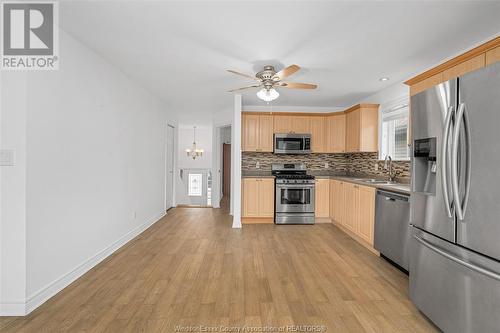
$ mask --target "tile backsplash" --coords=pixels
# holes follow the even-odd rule
[[[259,162],[261,171],[270,171],[272,163],[305,163],[308,170],[325,170],[325,163],[328,163],[328,169],[334,172],[343,173],[347,172],[347,160],[345,154],[309,154],[305,155],[283,154],[279,154],[279,155],[267,152],[242,152],[242,170],[256,170],[256,163]]]
[[[361,175],[386,176],[388,172],[383,168],[384,161],[378,161],[378,153],[360,153],[338,154],[319,154],[297,155],[290,154],[278,155],[272,153],[254,152],[242,152],[242,170],[249,171],[261,170],[270,172],[272,163],[306,163],[308,170],[323,171],[330,171],[336,174]],[[410,161],[393,161],[393,168],[399,173],[398,178],[403,181],[409,181],[410,175]],[[256,169],[257,162],[259,162],[260,168]],[[325,168],[325,163],[328,163],[328,168]]]

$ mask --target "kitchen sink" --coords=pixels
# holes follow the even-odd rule
[[[395,185],[397,184],[397,183],[384,180],[370,179],[367,180],[364,180],[365,183],[376,184]]]

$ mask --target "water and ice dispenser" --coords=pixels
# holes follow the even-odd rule
[[[436,176],[437,170],[436,147],[436,139],[434,136],[433,138],[429,138],[414,140],[414,157],[413,172],[414,174],[413,191],[434,195],[436,194]]]

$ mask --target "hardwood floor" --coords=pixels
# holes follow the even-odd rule
[[[327,332],[426,332],[437,330],[413,307],[407,296],[408,279],[404,274],[367,250],[330,223],[310,226],[245,225],[243,230],[232,229],[227,209],[178,208],[170,210],[167,216],[26,317],[0,318],[1,333],[14,332],[174,332],[176,327],[197,326],[244,326],[324,325]]]

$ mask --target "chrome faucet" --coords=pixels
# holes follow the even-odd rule
[[[398,174],[397,172],[393,170],[393,165],[391,156],[387,155],[386,156],[384,162],[384,169],[387,170],[388,170],[389,180],[390,182],[394,182]]]

